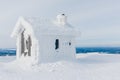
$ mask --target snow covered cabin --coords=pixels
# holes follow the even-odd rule
[[[76,54],[75,47],[75,38],[78,32],[67,22],[67,18],[65,14],[60,14],[62,15],[58,15],[55,21],[43,20],[43,21],[38,18],[27,18],[21,17],[19,18],[17,23],[12,33],[12,37],[16,37],[17,43],[16,42],[17,48],[17,53],[16,51],[17,60],[21,59],[25,58],[24,59],[28,60],[33,63],[49,62],[53,61],[62,60],[71,60],[75,59],[75,52]]]

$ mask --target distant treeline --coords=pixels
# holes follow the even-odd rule
[[[90,53],[97,52],[102,53],[115,54],[120,54],[120,47],[77,47],[76,49],[76,53]]]
[[[91,53],[95,52],[102,53],[115,54],[120,54],[120,47],[78,47],[77,46],[76,51],[77,54],[82,53]],[[0,49],[0,56],[7,56],[5,55],[11,56],[15,56],[16,54],[16,49]]]
[[[7,56],[5,55],[14,56],[16,55],[16,49],[0,49],[0,56]]]

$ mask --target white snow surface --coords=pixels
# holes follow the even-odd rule
[[[105,54],[93,53],[90,53],[86,54],[78,54],[76,55],[77,59],[78,60],[70,62],[66,61],[59,61],[52,63],[44,63],[35,65],[31,65],[26,62],[22,63],[19,61],[15,61],[15,56],[10,56],[0,57],[0,80],[120,80],[120,54]]]

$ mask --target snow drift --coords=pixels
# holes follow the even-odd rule
[[[18,62],[14,61],[15,57],[10,56],[4,57],[0,57],[0,80],[120,80],[119,73],[120,75],[120,55],[118,54],[106,54],[92,53],[90,54],[80,54],[76,55],[77,59],[77,61],[70,62],[66,61],[59,61],[52,63],[46,63],[35,65],[28,66],[24,65],[27,63],[21,64]],[[13,62],[11,62],[12,60]]]

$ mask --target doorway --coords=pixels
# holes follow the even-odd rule
[[[31,56],[31,49],[32,43],[31,36],[30,35],[26,35],[29,37],[26,38],[24,34],[25,30],[21,33],[21,55],[27,56],[25,55]]]

